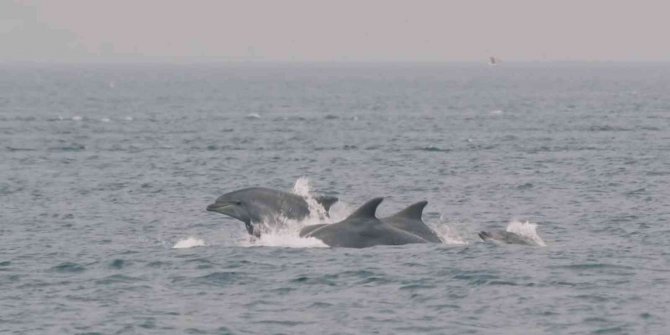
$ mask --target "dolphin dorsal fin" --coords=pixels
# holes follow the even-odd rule
[[[375,214],[377,208],[384,198],[383,197],[379,197],[368,201],[360,207],[348,217],[348,219],[355,218],[376,218]]]
[[[422,216],[422,212],[428,202],[424,200],[416,203],[409,206],[403,210],[393,215],[393,217],[402,218],[406,218],[410,219],[421,220]]]
[[[327,212],[329,211],[331,206],[338,201],[338,197],[328,196],[318,196],[316,197],[315,198],[316,202],[322,205],[326,211]]]

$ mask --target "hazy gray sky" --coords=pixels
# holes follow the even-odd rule
[[[314,0],[261,0],[229,1],[200,0],[184,1],[150,0],[46,0],[38,1],[0,0],[0,60],[95,60],[128,59],[255,58],[267,60],[328,61],[482,61],[493,55],[505,60],[579,60],[670,61],[670,1],[568,0],[554,1],[532,0],[405,1],[353,0],[324,1]]]

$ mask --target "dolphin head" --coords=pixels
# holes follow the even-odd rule
[[[226,215],[244,222],[247,230],[249,234],[256,236],[260,236],[260,231],[254,227],[253,222],[255,219],[252,215],[250,209],[250,205],[246,199],[236,192],[235,192],[225,194],[220,197],[213,203],[207,206],[207,211],[217,212]]]

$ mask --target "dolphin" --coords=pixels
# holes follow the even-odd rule
[[[375,216],[376,210],[384,198],[375,198],[364,204],[348,217],[342,221],[337,223],[322,225],[318,227],[307,226],[300,231],[300,237],[315,237],[331,247],[365,248],[380,245],[400,245],[414,243],[429,243],[425,239],[413,234],[394,227],[391,225],[382,221]]]
[[[490,241],[498,243],[514,244],[527,245],[539,246],[539,244],[531,239],[515,233],[501,230],[497,230],[489,232],[485,231],[481,231],[478,235],[483,241]]]
[[[291,193],[267,188],[255,187],[237,190],[218,197],[214,203],[207,206],[207,210],[224,214],[244,222],[248,233],[256,237],[260,236],[261,231],[257,225],[262,223],[277,224],[281,223],[281,218],[296,220],[302,220],[310,214],[309,206],[304,197]],[[314,198],[327,212],[334,203],[338,201],[337,197],[325,196],[318,196]]]
[[[423,222],[421,218],[423,209],[427,205],[427,201],[422,201],[411,205],[395,214],[385,218],[380,218],[380,220],[398,229],[411,233],[420,237],[429,242],[436,243],[443,243],[443,242],[436,233]],[[315,230],[328,225],[329,224],[315,224],[303,228],[300,233],[303,236]]]
[[[442,241],[438,235],[422,221],[422,212],[428,201],[420,201],[391,216],[385,218],[381,218],[381,221],[389,224],[398,229],[400,229],[418,236],[429,242],[438,243],[442,243]]]

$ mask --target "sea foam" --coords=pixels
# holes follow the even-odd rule
[[[177,242],[173,247],[175,249],[182,249],[196,247],[201,246],[205,246],[205,244],[204,240],[196,238],[197,237],[187,237],[189,238],[182,239]]]
[[[546,246],[546,244],[537,232],[537,224],[528,222],[529,221],[523,222],[514,220],[510,222],[506,228],[506,231],[509,232],[514,233],[530,240],[536,243],[540,246]]]

